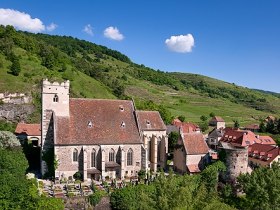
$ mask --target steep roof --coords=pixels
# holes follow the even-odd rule
[[[172,124],[178,128],[180,128],[182,133],[190,133],[198,131],[200,131],[200,129],[198,125],[190,122],[182,122],[178,119],[174,119],[172,122]]]
[[[211,132],[210,130],[208,137],[212,137],[216,138],[221,137],[224,135],[225,129],[223,128],[218,128],[220,129],[214,128]]]
[[[170,134],[172,132],[178,132],[179,134],[179,128],[177,126],[173,125],[169,125],[165,126],[167,127],[167,134]]]
[[[40,136],[41,134],[41,125],[39,124],[32,124],[18,123],[15,131],[16,134],[25,134],[29,136]]]
[[[200,131],[200,130],[199,126],[193,123],[187,122],[188,123],[183,122],[180,127],[181,127],[182,132],[185,133],[190,133],[198,131]]]
[[[258,144],[254,144],[250,146],[249,146],[248,150],[249,158],[257,159],[260,161],[268,163],[272,162],[279,154],[280,156],[280,148],[270,145]]]
[[[186,133],[188,134],[183,134],[183,141],[186,152],[186,154],[191,155],[202,154],[207,154],[209,149],[204,139],[203,134],[199,133]]]
[[[136,111],[136,113],[138,121],[138,125],[141,131],[142,130],[166,130],[166,127],[158,111]]]
[[[233,146],[241,147],[245,147],[251,145],[255,143],[261,143],[261,140],[258,139],[254,133],[250,131],[246,131],[231,129],[227,128],[223,136],[220,141],[223,142],[225,142],[230,144]]]
[[[209,121],[214,122],[225,122],[223,118],[219,116],[215,116]]]
[[[126,144],[141,143],[139,131],[138,130],[134,113],[134,106],[132,101],[124,100],[89,99],[70,99],[69,106],[70,117],[55,117],[56,140],[55,144],[65,145],[70,144],[76,145],[81,144],[87,145],[96,144]]]

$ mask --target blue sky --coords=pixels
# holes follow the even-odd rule
[[[40,1],[30,0],[26,1],[18,0],[0,0],[0,24],[12,23],[19,29],[51,34],[72,36],[106,46],[119,51],[131,58],[133,62],[164,71],[175,71],[201,74],[229,82],[248,87],[280,92],[280,1],[276,0],[195,0],[191,1],[185,0],[90,0],[69,1],[65,0],[50,0]],[[3,14],[8,15],[5,19]]]

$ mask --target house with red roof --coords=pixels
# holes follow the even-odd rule
[[[158,111],[140,111],[136,110],[133,101],[127,100],[97,99],[69,98],[70,81],[59,83],[56,82],[52,83],[44,79],[42,86],[42,138],[41,145],[43,154],[49,150],[53,149],[58,162],[58,166],[55,171],[55,176],[57,179],[64,178],[72,178],[76,172],[80,172],[83,176],[83,180],[92,179],[118,178],[122,179],[136,176],[140,170],[156,172],[160,168],[165,168],[168,145],[168,138],[166,132],[166,127]],[[48,170],[46,162],[42,161],[42,174],[45,174]]]
[[[273,162],[277,162],[280,163],[280,149],[279,147],[265,144],[252,144],[254,145],[250,145],[248,150],[249,160],[249,165],[253,168],[260,166],[265,167],[271,167],[271,166]]]
[[[209,126],[214,126],[218,129],[223,128],[225,128],[225,122],[223,118],[219,116],[214,116],[209,122]]]
[[[249,130],[253,132],[257,132],[261,129],[260,128],[258,124],[251,124],[246,126],[245,125],[245,130]]]
[[[180,130],[184,133],[192,133],[194,132],[199,133],[201,132],[200,128],[197,124],[189,122],[182,122],[178,119],[174,119],[172,122],[172,125],[176,127],[176,128]]]
[[[22,141],[24,140],[28,140],[31,141],[34,146],[38,146],[39,142],[40,144],[41,136],[41,125],[39,124],[34,124],[18,123],[15,131],[15,135]]]
[[[180,133],[180,137],[174,151],[174,171],[175,171],[182,174],[187,173],[192,174],[201,172],[201,171],[204,167],[205,163],[208,162],[209,158],[209,149],[204,139],[204,137],[202,133],[198,133],[194,132],[190,133],[183,133],[182,130]]]

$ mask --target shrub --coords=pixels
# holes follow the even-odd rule
[[[77,171],[73,176],[75,180],[80,180],[81,181],[83,177],[81,172]]]
[[[105,192],[100,190],[96,190],[93,194],[89,195],[88,199],[89,203],[93,206],[96,206],[100,201],[102,197],[106,194]]]

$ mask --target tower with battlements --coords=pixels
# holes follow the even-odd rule
[[[49,149],[53,149],[54,144],[53,119],[53,115],[69,117],[69,89],[70,83],[67,81],[61,83],[55,82],[52,83],[46,79],[47,80],[43,80],[42,85],[41,95],[42,99],[42,107],[41,132],[41,157]],[[45,161],[41,159],[41,172],[43,176],[47,171],[47,165]]]

